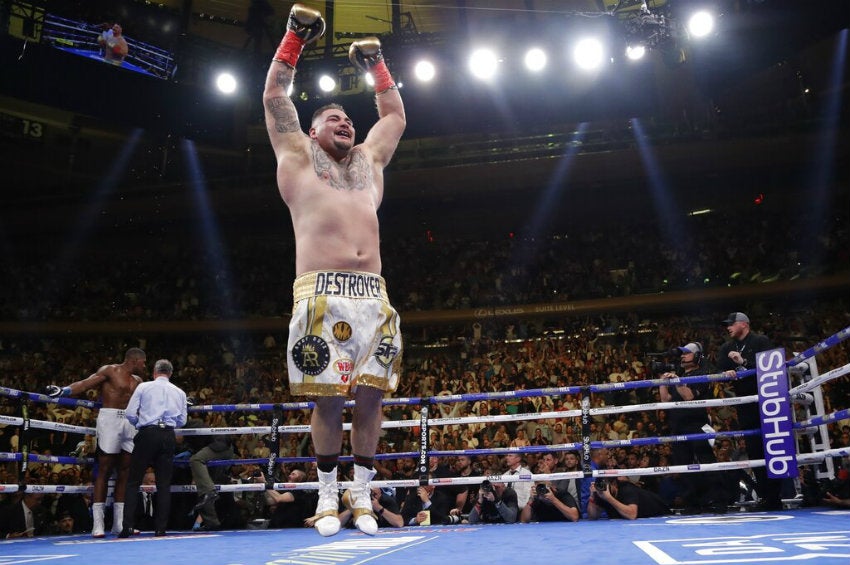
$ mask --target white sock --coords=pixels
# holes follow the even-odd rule
[[[93,535],[98,535],[102,536],[104,533],[104,511],[105,503],[99,502],[101,503],[93,503],[92,506],[93,530],[92,531]]]
[[[112,533],[120,533],[123,527],[124,502],[114,502],[113,505],[113,518]]]

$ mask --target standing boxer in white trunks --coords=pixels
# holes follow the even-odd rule
[[[398,315],[388,302],[381,266],[377,211],[383,196],[383,170],[393,155],[406,124],[402,100],[382,56],[378,38],[367,38],[352,43],[349,56],[354,64],[374,75],[378,118],[362,144],[354,146],[355,128],[341,106],[332,104],[316,110],[307,136],[301,130],[296,109],[286,90],[293,84],[294,68],[304,45],[321,37],[326,26],[319,12],[295,3],[290,13],[287,31],[273,59],[265,82],[264,101],[267,129],[277,160],[278,189],[291,214],[296,242],[296,273],[293,316],[290,324],[288,365],[291,391],[316,397],[311,423],[320,485],[315,527],[323,536],[333,535],[339,531],[337,465],[342,439],[342,409],[349,395],[355,399],[351,436],[354,459],[354,486],[342,499],[351,507],[356,526],[366,534],[376,534],[377,524],[372,513],[369,483],[375,473],[373,465],[381,424],[383,393],[396,389],[402,349]]]
[[[95,387],[100,387],[102,406],[99,411],[96,424],[98,463],[98,472],[95,478],[92,509],[93,521],[92,536],[96,538],[104,537],[104,510],[108,481],[113,469],[118,469],[114,495],[112,532],[117,535],[123,529],[123,513],[126,485],[136,429],[125,419],[124,411],[136,387],[142,380],[139,374],[144,374],[146,359],[144,351],[138,348],[131,348],[126,351],[123,363],[104,365],[97,372],[86,378],[61,388],[55,385],[49,385],[46,390],[47,395],[54,397],[75,395]]]

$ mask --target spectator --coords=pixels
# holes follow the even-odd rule
[[[32,537],[44,534],[48,524],[47,511],[42,506],[43,493],[27,492],[15,498],[11,505],[0,508],[0,537],[7,539],[26,537]]]
[[[304,528],[315,512],[317,499],[316,491],[294,490],[279,492],[272,489],[265,490],[266,502],[269,507],[269,528]],[[305,482],[307,477],[305,471],[298,469],[293,469],[288,473],[287,482],[296,483]],[[261,476],[256,480],[265,482],[265,477]]]

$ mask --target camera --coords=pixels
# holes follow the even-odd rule
[[[468,520],[468,514],[459,514],[457,515],[450,515],[443,521],[443,525],[456,525],[461,523],[465,520]]]
[[[596,478],[594,481],[594,486],[597,491],[606,491],[607,489],[607,483],[605,479],[603,478]]]
[[[536,493],[538,497],[542,497],[546,495],[549,491],[548,487],[544,484],[541,483],[536,485]]]
[[[489,480],[485,480],[481,482],[480,489],[481,492],[486,493],[491,493],[493,492],[493,488],[492,484]]]
[[[662,374],[668,372],[674,372],[677,370],[677,366],[675,364],[657,361],[652,360],[649,364],[650,371],[653,375],[657,375]]]

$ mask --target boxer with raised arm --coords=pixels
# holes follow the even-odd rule
[[[130,399],[138,384],[143,381],[139,375],[145,372],[146,355],[142,349],[132,347],[126,351],[123,363],[103,365],[95,374],[64,387],[49,385],[44,392],[52,397],[64,397],[74,395],[96,387],[100,388],[102,406],[98,413],[96,426],[98,469],[94,484],[92,511],[93,523],[92,536],[96,538],[105,537],[104,512],[108,481],[113,469],[117,469],[114,497],[112,533],[118,534],[123,528],[123,512],[126,486],[136,430],[125,418],[124,413]]]
[[[293,81],[295,67],[304,45],[320,38],[326,26],[319,12],[295,3],[290,12],[287,31],[269,68],[263,97],[268,134],[277,159],[277,179],[279,191],[290,212],[296,242],[294,304],[289,330],[288,365],[291,392],[316,397],[311,423],[320,487],[314,526],[325,537],[339,532],[337,466],[342,440],[342,411],[347,398],[355,398],[351,435],[354,460],[354,486],[342,499],[351,508],[356,527],[371,536],[378,530],[372,508],[369,483],[375,473],[373,465],[381,424],[383,394],[396,390],[401,362],[402,346],[398,315],[389,303],[381,268],[377,211],[383,196],[383,170],[393,155],[406,124],[401,97],[383,59],[378,38],[366,38],[353,43],[348,56],[356,66],[373,74],[379,118],[360,145],[355,145],[355,127],[341,106],[332,103],[315,111],[307,135],[302,132],[296,109],[287,92]]]

